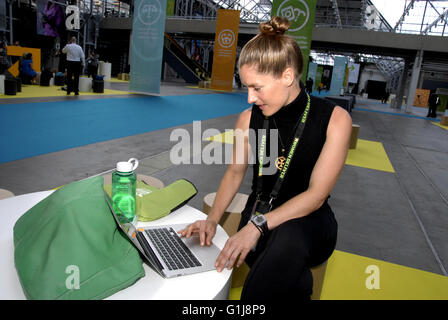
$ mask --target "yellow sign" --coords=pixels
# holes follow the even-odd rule
[[[428,102],[430,94],[430,90],[420,89],[416,89],[415,98],[414,96],[414,101],[413,105],[419,107],[428,107]]]
[[[24,53],[31,53],[33,62],[32,66],[33,70],[34,70],[39,73],[41,70],[41,49],[35,48],[24,47],[16,46],[7,46],[7,55],[10,56],[17,56],[22,57]],[[16,78],[19,74],[19,61],[18,61],[7,70]]]
[[[228,91],[232,90],[235,66],[236,52],[240,18],[240,10],[232,10],[220,9],[218,10],[216,30],[213,61],[211,85],[211,89],[216,89]]]

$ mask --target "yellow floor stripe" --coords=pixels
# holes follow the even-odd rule
[[[383,143],[360,139],[359,139],[358,140],[356,149],[349,150],[348,155],[346,160],[346,164],[361,167],[377,170],[389,172],[395,172],[393,167],[382,144]]]
[[[446,130],[448,130],[448,126],[441,125],[441,124],[437,122],[433,122],[431,123],[442,128]]]
[[[229,144],[233,144],[233,142],[234,130],[228,130],[224,132],[224,133],[213,136],[206,138],[206,140],[211,141],[225,143]]]
[[[218,89],[206,88],[201,88],[198,86],[187,86],[187,88],[197,89],[206,90],[221,92],[231,92],[233,91],[223,90]]]
[[[0,98],[30,98],[53,97],[66,96],[66,91],[61,90],[61,86],[51,86],[45,87],[47,86],[31,85],[22,85],[22,92],[19,92],[15,95],[0,95]],[[130,94],[129,92],[116,90],[104,89],[104,93],[84,92],[79,92],[80,96],[106,95],[125,95]],[[70,94],[73,96],[74,94]]]
[[[347,300],[401,300],[405,299],[414,300],[444,300],[448,299],[448,277],[383,261],[335,250],[328,262],[321,297],[322,300]]]
[[[123,83],[127,83],[131,82],[128,80],[124,80],[116,78],[112,78],[109,80],[103,80],[106,82],[110,82]]]
[[[320,300],[448,300],[448,277],[383,261],[335,250],[333,254],[328,261],[327,269],[325,275]],[[232,284],[229,294],[229,300],[239,300],[243,289],[243,282],[239,281],[237,286],[232,286],[236,282],[232,280]]]

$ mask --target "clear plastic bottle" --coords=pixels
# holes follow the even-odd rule
[[[112,199],[115,205],[118,206],[117,214],[123,214],[128,220],[134,224],[137,222],[137,218],[135,209],[136,191],[136,175],[134,171],[138,165],[138,159],[132,158],[125,162],[118,162],[116,168],[112,175]]]

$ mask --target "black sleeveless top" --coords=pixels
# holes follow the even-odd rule
[[[273,203],[273,208],[277,207],[297,195],[305,191],[308,187],[312,171],[326,140],[326,133],[328,124],[335,105],[334,103],[314,96],[310,96],[311,100],[310,110],[303,133],[291,162],[286,176],[281,187],[278,197]],[[282,141],[285,149],[284,155],[286,159],[295,133],[296,126],[307,104],[307,95],[304,89],[303,83],[300,83],[301,91],[295,100],[282,108],[269,118],[269,129],[278,129],[280,138],[278,140],[278,155],[281,155]],[[251,206],[256,198],[259,159],[258,130],[263,128],[263,122],[265,118],[258,106],[254,104],[252,108],[252,113],[250,121],[250,129],[253,129],[256,136],[256,146],[252,146],[252,152],[256,151],[256,163],[253,167],[253,171],[252,192],[246,205]],[[262,194],[261,199],[269,202],[269,196],[280,172],[277,168],[275,175],[265,175],[263,169]],[[270,145],[269,132],[267,138],[265,162],[270,155],[269,145]],[[324,204],[321,208],[328,205],[327,201]]]

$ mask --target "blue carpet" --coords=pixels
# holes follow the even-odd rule
[[[249,107],[246,94],[234,93],[194,95],[155,97],[141,97],[70,101],[14,104],[0,104],[0,163],[11,161],[103,141],[110,140],[142,133],[191,123],[198,120],[205,120],[238,113]]]

